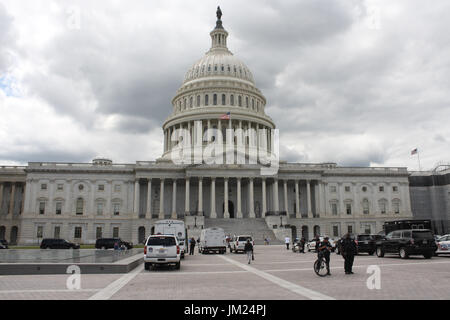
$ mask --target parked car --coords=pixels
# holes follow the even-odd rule
[[[438,248],[436,252],[436,255],[443,254],[450,254],[450,235],[446,235],[440,237],[437,242],[437,246]]]
[[[316,251],[316,240],[315,238],[306,243],[306,249],[309,251]],[[329,241],[332,246],[331,252],[333,252],[336,250],[337,246],[337,241],[339,240],[335,239],[329,238]],[[322,242],[325,236],[320,236],[319,238],[320,242]]]
[[[74,243],[72,243],[66,240],[62,239],[52,239],[48,238],[42,240],[40,246],[41,249],[79,249],[81,245]]]
[[[109,249],[114,248],[115,243],[118,243],[119,247],[123,244],[127,249],[132,249],[133,247],[133,243],[124,241],[120,238],[100,238],[96,240],[95,248],[98,249]]]
[[[0,249],[9,249],[7,240],[2,239],[1,241],[0,239]]]
[[[248,239],[253,244],[251,245],[255,245],[253,238],[249,235],[240,235],[234,238],[232,242],[231,252],[238,253],[239,251],[244,252],[244,248],[247,241]]]
[[[406,230],[398,230],[390,232],[387,236],[376,242],[376,253],[378,257],[382,257],[387,253],[397,253],[401,258],[405,259],[412,255],[423,255],[426,259],[430,259],[433,255],[437,248],[432,232],[428,229],[408,229]]]
[[[367,254],[372,255],[375,253],[376,249],[376,241],[383,239],[383,235],[373,234],[361,234],[356,236],[357,250],[357,254],[362,253],[369,253]]]
[[[173,235],[153,235],[148,238],[146,243],[144,247],[144,264],[145,270],[150,270],[153,266],[158,265],[162,265],[173,264],[178,271],[181,265],[181,249],[177,237]]]

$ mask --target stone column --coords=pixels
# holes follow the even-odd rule
[[[160,179],[160,202],[159,215],[159,219],[164,219],[165,214],[164,211],[164,179]]]
[[[148,219],[151,219],[152,217],[152,212],[151,214],[152,206],[152,202],[151,204],[152,196],[151,190],[152,186],[151,179],[149,179],[148,182],[147,198],[147,202],[146,215]]]
[[[211,181],[211,212],[210,217],[213,218],[217,218],[216,208],[215,199],[215,178],[212,178]]]
[[[190,209],[190,179],[188,178],[186,178],[185,199],[185,214],[188,215],[189,215]]]
[[[249,217],[251,218],[255,218],[254,203],[254,179],[252,178],[250,178],[249,185],[249,194],[250,198],[249,209]]]
[[[274,178],[273,188],[274,200],[274,208],[273,208],[275,212],[279,212],[279,208],[278,185],[278,179],[276,178]]]
[[[321,213],[324,213],[323,206],[323,194],[322,190],[323,184],[321,181],[318,181],[318,212],[319,216],[323,214]]]
[[[283,180],[284,192],[284,208],[286,212],[287,216],[288,217],[289,217],[288,202],[288,195],[287,180]]]
[[[135,181],[134,196],[134,216],[137,217],[138,217],[139,213],[139,195],[140,189],[139,180],[137,180]]]
[[[319,193],[318,188],[319,190],[319,186],[318,181],[315,185],[314,183],[314,193],[315,211],[315,217],[319,217],[320,212],[319,203],[319,199],[318,195]]]
[[[171,217],[172,219],[176,219],[177,218],[176,203],[176,196],[177,182],[175,178],[173,181],[173,185],[172,202],[172,213]]]
[[[307,212],[308,218],[312,218],[311,202],[311,195],[310,184],[310,180],[307,180]]]
[[[198,215],[203,215],[203,182],[202,178],[199,178],[198,196],[199,197],[198,210]]]
[[[228,178],[224,178],[224,218],[228,219],[229,218],[230,218],[228,203]]]
[[[24,211],[25,203],[26,193],[26,189],[27,183],[23,184],[23,195],[21,203],[21,208],[19,214],[22,214]]]
[[[237,218],[243,218],[242,209],[241,191],[241,178],[237,178]]]
[[[300,206],[299,193],[299,181],[297,180],[295,180],[295,196],[296,206],[296,210],[295,215],[296,213],[296,218],[301,218]]]
[[[211,136],[211,131],[210,133],[211,125],[211,120],[208,119],[207,122],[207,138],[208,142],[210,142]]]
[[[10,200],[9,207],[9,211],[7,212],[12,214],[14,213],[13,209],[14,211],[14,203],[15,191],[16,183],[14,182],[12,182],[12,188]]]
[[[0,183],[0,216],[2,212],[1,213],[2,205],[3,197],[4,187],[4,183]]]
[[[262,180],[262,217],[264,218],[267,211],[267,207],[266,190],[266,180],[264,177]]]

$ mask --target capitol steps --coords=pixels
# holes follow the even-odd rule
[[[268,227],[266,222],[264,218],[255,218],[233,219],[221,219],[205,218],[205,228],[218,227],[224,229],[226,235],[250,235],[254,238],[255,244],[263,244],[264,242],[263,238],[268,237],[270,240],[270,244],[282,244],[282,241],[276,239],[276,237],[272,230]]]

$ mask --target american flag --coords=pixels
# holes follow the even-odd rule
[[[231,113],[229,112],[225,114],[224,114],[219,118],[222,120],[230,120],[231,118]]]
[[[415,149],[411,151],[411,155],[417,154],[418,153],[418,149],[416,147]]]

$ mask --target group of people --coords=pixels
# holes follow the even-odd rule
[[[347,233],[338,243],[339,249],[340,252],[345,261],[344,266],[345,274],[353,274],[352,267],[353,267],[354,257],[357,251],[357,248],[355,240],[351,238],[350,234]],[[331,275],[329,263],[330,263],[330,254],[332,246],[327,236],[320,243],[320,239],[316,245],[317,250],[319,258],[324,257],[327,271],[327,275]]]
[[[194,251],[196,244],[200,242],[200,238],[197,239],[197,242],[194,237],[193,237],[188,240],[189,246],[189,255],[194,255]]]

